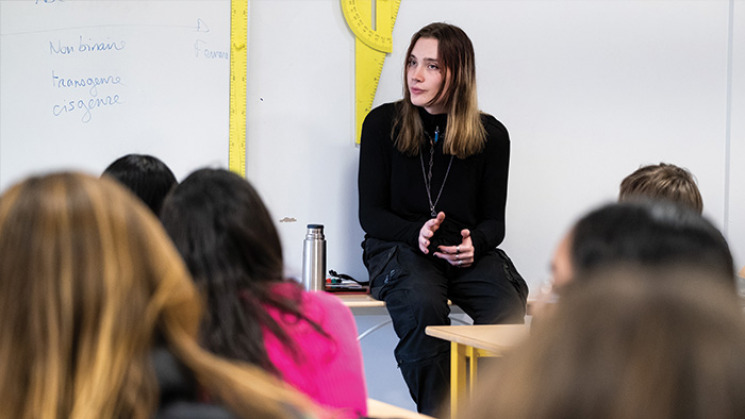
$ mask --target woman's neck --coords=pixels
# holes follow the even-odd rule
[[[422,108],[418,108],[419,112],[425,132],[431,134],[437,129],[441,134],[445,131],[447,123],[448,117],[448,113],[437,114],[433,114],[429,113],[426,109]]]

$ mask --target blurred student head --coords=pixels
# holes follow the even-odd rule
[[[256,282],[283,279],[282,249],[280,239],[269,212],[259,194],[247,180],[232,172],[222,169],[201,169],[192,173],[176,187],[163,209],[161,219],[174,242],[185,258],[196,282],[209,281],[210,277],[231,270],[246,272],[240,278],[243,286],[250,287]]]
[[[481,374],[473,404],[460,417],[472,419],[500,417],[516,419],[591,418],[730,419],[745,417],[745,400],[740,393],[745,384],[745,321],[739,299],[727,286],[710,278],[711,273],[705,270],[680,267],[661,269],[641,269],[637,266],[593,272],[586,282],[569,284],[554,314],[533,327],[529,338],[496,365],[496,370]]]
[[[158,405],[159,384],[150,358],[156,347],[166,347],[195,378],[206,393],[241,416],[285,417],[289,406],[306,406],[304,399],[284,389],[256,368],[222,360],[202,350],[196,340],[202,312],[200,297],[181,259],[157,220],[146,207],[114,181],[78,174],[60,173],[28,179],[12,187],[0,197],[0,369],[0,392],[3,396],[3,416],[22,418],[152,418]]]
[[[703,210],[703,201],[694,177],[688,170],[671,164],[661,163],[660,164],[643,166],[624,178],[620,186],[619,202],[644,198],[650,198],[660,200],[666,200],[687,206],[700,214]]]
[[[269,212],[258,193],[245,178],[224,169],[201,169],[192,173],[177,186],[164,204],[161,221],[186,263],[198,287],[206,296],[208,312],[203,325],[203,343],[209,350],[227,357],[244,360],[276,372],[264,347],[262,324],[287,341],[286,334],[267,313],[266,306],[273,306],[302,318],[297,301],[272,292],[271,286],[284,279],[281,242]]]
[[[709,221],[691,209],[665,201],[648,201],[644,200],[608,204],[592,211],[580,219],[558,245],[552,261],[553,282],[559,288],[590,271],[618,264],[637,264],[644,267],[662,267],[678,265],[685,265],[710,270],[714,276],[734,288],[735,283],[733,260],[726,240],[718,229]]]
[[[164,199],[168,193],[177,183],[175,176],[166,164],[154,156],[138,154],[129,154],[119,158],[110,164],[104,171],[102,175],[106,175],[115,179],[128,188],[150,208],[154,214],[158,215]]]

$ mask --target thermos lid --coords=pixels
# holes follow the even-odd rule
[[[309,229],[323,229],[324,227],[324,225],[320,224],[308,224],[307,227]]]

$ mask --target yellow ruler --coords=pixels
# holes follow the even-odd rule
[[[359,143],[361,134],[362,122],[371,109],[374,100],[386,54],[392,52],[392,33],[401,0],[340,0],[346,22],[355,36],[355,106],[356,130],[356,142]],[[373,3],[375,7],[375,22],[373,22]]]
[[[230,54],[230,88],[229,141],[229,169],[234,172],[244,177],[246,172],[246,100],[247,76],[247,47],[248,13],[248,0],[231,0],[231,15],[230,38],[231,47]]]

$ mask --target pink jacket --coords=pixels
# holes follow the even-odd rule
[[[330,337],[327,337],[319,333],[308,323],[288,314],[282,314],[275,308],[267,307],[268,312],[288,334],[296,345],[297,354],[295,354],[267,329],[263,329],[264,341],[268,356],[285,381],[321,405],[341,409],[344,417],[367,416],[367,396],[361,350],[357,337],[356,323],[350,310],[337,297],[323,291],[307,292],[301,289],[293,281],[274,285],[273,291],[288,296],[299,293],[301,300],[300,310],[309,318],[317,323]]]

